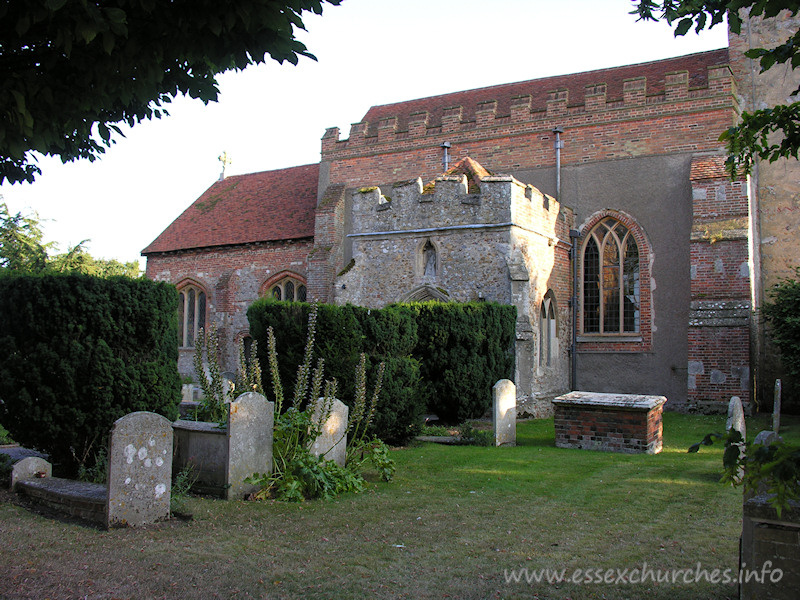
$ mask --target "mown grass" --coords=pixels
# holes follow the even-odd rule
[[[697,454],[686,454],[686,448],[708,432],[724,429],[724,417],[666,415],[663,452],[658,455],[625,455],[554,448],[553,420],[520,422],[516,448],[491,448],[422,444],[392,451],[399,469],[393,483],[374,482],[367,493],[305,504],[227,502],[190,497],[191,522],[171,521],[139,530],[103,531],[37,514],[8,495],[0,505],[0,543],[4,549],[0,570],[0,598],[184,599],[217,598],[632,598],[664,599],[736,598],[736,585],[649,583],[639,585],[507,583],[504,574],[511,569],[621,569],[640,568],[645,561],[651,569],[736,569],[741,520],[741,491],[720,484],[721,447],[704,448]],[[784,418],[783,436],[800,442],[800,420]],[[750,438],[762,427],[749,419]]]

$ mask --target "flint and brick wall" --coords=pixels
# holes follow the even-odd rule
[[[750,397],[750,271],[748,245],[748,202],[746,181],[731,181],[724,165],[724,154],[696,156],[692,163],[691,175],[693,195],[693,223],[690,246],[691,252],[691,290],[692,298],[689,328],[689,357],[687,379],[689,409],[705,411],[715,407],[714,401],[724,401],[733,396]]]
[[[165,253],[148,254],[146,276],[153,280],[173,282],[179,287],[190,282],[202,288],[206,294],[206,327],[215,322],[219,334],[221,354],[221,369],[234,372],[238,364],[238,344],[240,339],[250,331],[246,313],[248,306],[258,298],[266,282],[284,274],[305,282],[307,275],[307,260],[313,246],[312,239],[306,239],[222,247]],[[194,376],[194,348],[180,348],[179,353],[179,372],[186,375]]]

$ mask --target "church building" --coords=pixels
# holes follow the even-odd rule
[[[225,369],[234,370],[237,343],[248,336],[247,307],[259,296],[380,307],[397,301],[493,301],[517,306],[516,380],[520,413],[547,416],[553,397],[571,389],[665,395],[671,410],[721,410],[732,395],[753,400],[764,338],[754,314],[766,285],[791,267],[797,248],[796,234],[784,242],[794,248],[762,261],[760,230],[787,216],[776,209],[786,193],[765,199],[763,188],[782,175],[732,179],[725,171],[725,149],[718,137],[771,85],[759,82],[743,53],[754,41],[733,35],[728,48],[664,60],[508,84],[373,107],[343,136],[337,127],[323,134],[320,163],[224,178],[214,184],[144,250],[149,278],[175,283],[180,293],[180,371],[191,374],[194,339],[200,328],[217,324]],[[747,34],[758,35],[760,21]]]

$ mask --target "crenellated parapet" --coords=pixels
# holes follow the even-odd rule
[[[347,138],[341,140],[339,127],[329,128],[322,139],[323,161],[355,156],[369,148],[370,152],[400,150],[436,142],[438,137],[468,141],[550,129],[555,125],[571,128],[702,111],[717,108],[736,108],[735,88],[730,68],[727,64],[706,65],[701,71],[686,69],[653,73],[649,63],[643,66],[644,75],[636,75],[630,66],[620,74],[617,69],[526,82],[448,95],[371,109],[362,121],[352,124]],[[559,83],[563,85],[550,88],[545,86]],[[595,73],[599,80],[589,79]],[[394,107],[397,113],[387,114]],[[446,104],[450,100],[461,104]]]
[[[509,175],[486,176],[479,181],[479,191],[470,191],[467,176],[461,175],[441,175],[424,187],[421,178],[395,183],[391,188],[367,187],[352,192],[352,237],[385,233],[422,232],[468,230],[472,228],[520,228],[532,234],[544,237],[553,245],[568,234],[566,221],[559,203],[533,186],[524,184]]]

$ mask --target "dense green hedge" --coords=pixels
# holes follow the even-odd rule
[[[370,391],[378,363],[386,362],[386,375],[374,432],[388,443],[404,443],[419,430],[422,414],[428,410],[451,422],[482,416],[490,406],[492,385],[500,378],[513,378],[515,311],[513,307],[489,303],[423,303],[392,305],[380,310],[371,310],[350,305],[343,306],[321,305],[319,309],[316,344],[317,356],[325,359],[327,377],[338,379],[340,399],[351,405],[353,398],[355,369],[361,352],[367,353],[369,361],[368,378]],[[266,375],[267,355],[266,331],[271,325],[275,333],[284,390],[294,382],[297,368],[302,359],[309,305],[262,299],[253,304],[248,311],[251,335],[258,341],[260,358]]]
[[[422,365],[421,375],[425,383],[422,392],[429,410],[446,422],[460,423],[467,419],[481,417],[491,406],[491,388],[500,379],[514,379],[514,352],[516,309],[512,306],[481,302],[465,304],[445,303],[423,303],[408,305],[417,315],[419,340],[415,352]]]
[[[0,420],[18,442],[47,452],[63,474],[73,475],[81,464],[91,464],[95,453],[104,447],[108,432],[116,419],[134,411],[147,410],[159,413],[171,419],[176,418],[180,392],[180,380],[177,369],[177,295],[173,286],[142,279],[115,277],[108,279],[74,275],[0,277]]]

